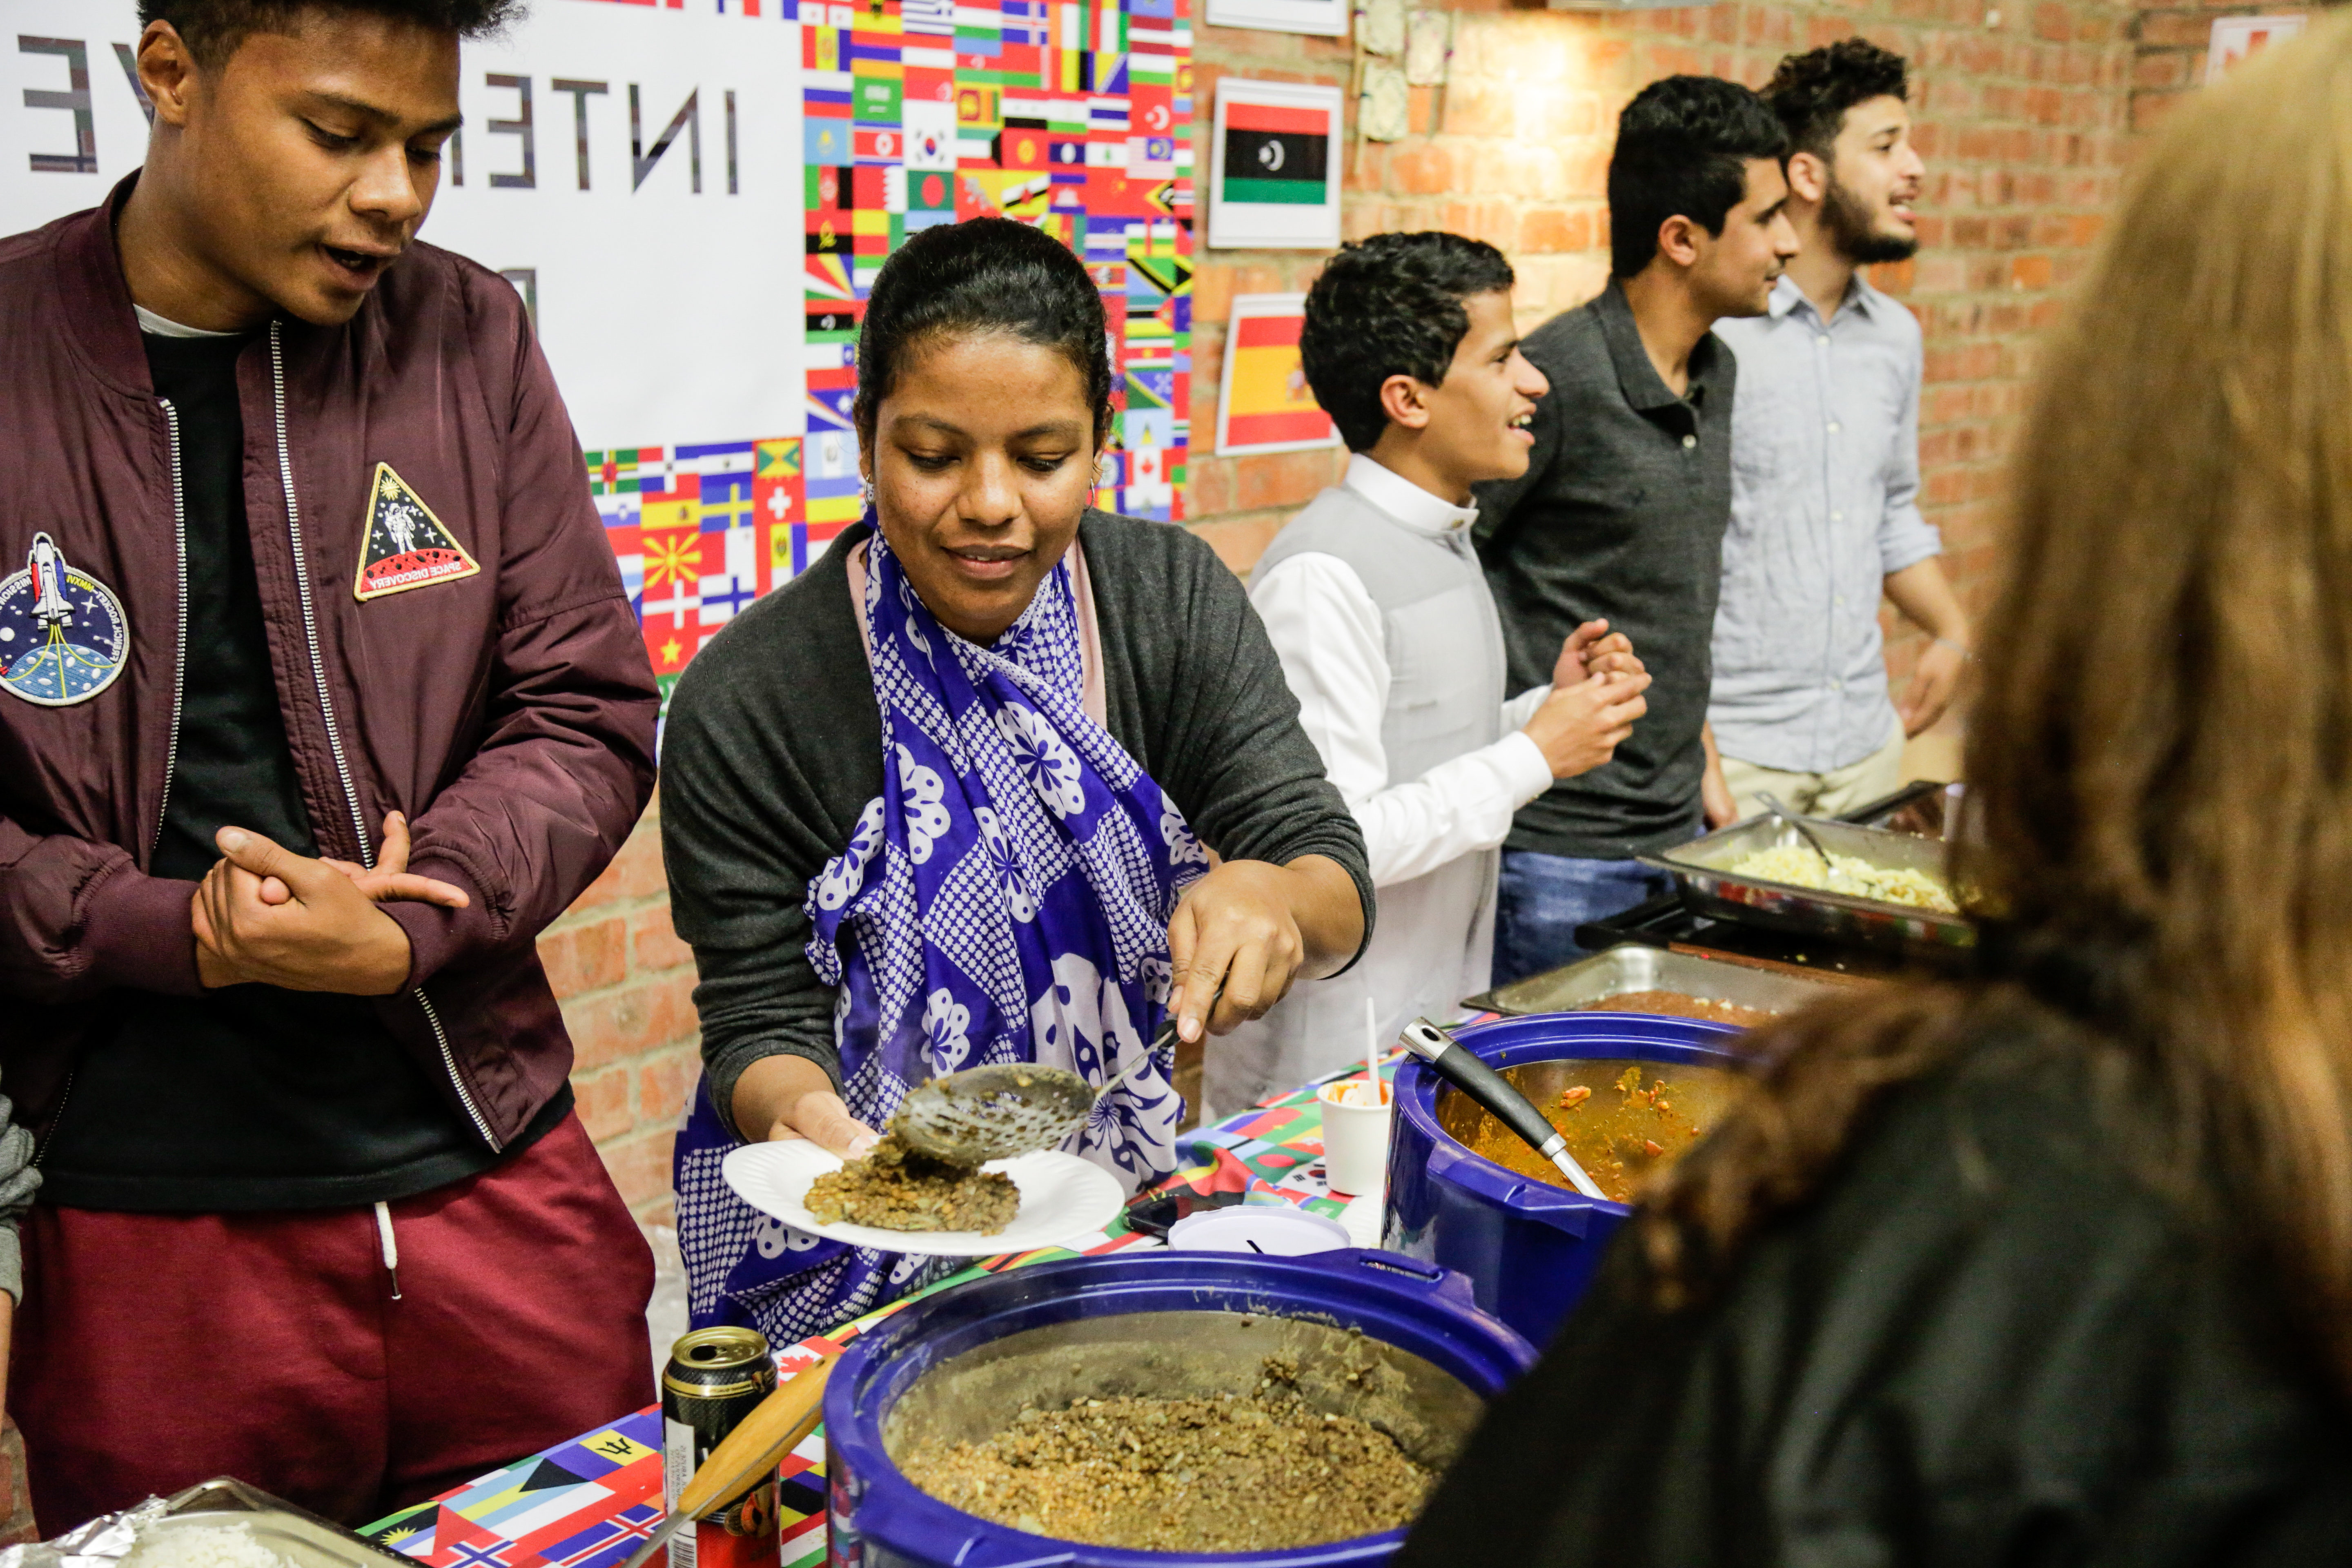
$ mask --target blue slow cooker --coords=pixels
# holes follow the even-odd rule
[[[1141,1393],[1170,1396],[1255,1388],[1266,1353],[1297,1357],[1308,1398],[1319,1359],[1336,1373],[1323,1390],[1395,1436],[1409,1457],[1438,1467],[1450,1460],[1492,1397],[1536,1359],[1528,1342],[1474,1305],[1469,1282],[1448,1270],[1382,1252],[1349,1250],[1287,1258],[1158,1251],[1068,1259],[992,1274],[914,1303],[854,1341],[830,1380],[824,1398],[833,1563],[867,1568],[1181,1568],[1191,1562],[1227,1568],[1330,1568],[1385,1562],[1402,1542],[1402,1531],[1268,1552],[1202,1555],[1129,1550],[1058,1541],[980,1518],[931,1497],[905,1478],[892,1459],[916,1441],[979,1441],[1001,1429],[1024,1403]]]
[[[1515,1173],[1472,1152],[1441,1127],[1437,1103],[1450,1087],[1428,1064],[1409,1057],[1397,1073],[1384,1222],[1384,1247],[1469,1276],[1476,1303],[1540,1346],[1588,1287],[1607,1243],[1631,1208]],[[1622,1058],[1679,1066],[1740,1067],[1745,1059],[1735,1044],[1741,1031],[1724,1024],[1652,1015],[1575,1012],[1521,1016],[1462,1028],[1454,1037],[1495,1069],[1566,1059]]]

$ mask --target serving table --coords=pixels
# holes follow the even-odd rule
[[[431,1568],[615,1568],[660,1521],[663,1500],[662,1422],[655,1405],[364,1527],[361,1533]],[[1184,1136],[1179,1145],[1185,1164],[1160,1186],[1250,1192],[1253,1201],[1286,1202],[1339,1218],[1348,1201],[1330,1194],[1323,1173],[1320,1107],[1311,1084]],[[786,1371],[838,1348],[915,1300],[976,1277],[1053,1259],[1164,1246],[1157,1237],[1129,1229],[1122,1216],[1109,1229],[1054,1247],[993,1257],[831,1331],[779,1351]],[[780,1467],[782,1568],[814,1568],[825,1559],[824,1436],[820,1426]],[[1402,1052],[1394,1052],[1382,1068],[1391,1079]]]

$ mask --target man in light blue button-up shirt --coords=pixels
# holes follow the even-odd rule
[[[1899,785],[1904,741],[1935,722],[1950,701],[1967,655],[1968,625],[1940,566],[1941,538],[1918,511],[1917,427],[1923,359],[1921,330],[1909,310],[1865,281],[1861,267],[1909,257],[1916,243],[1913,207],[1924,168],[1909,141],[1905,61],[1858,38],[1786,58],[1764,96],[1790,130],[1790,210],[1803,247],[1775,287],[1767,315],[1717,324],[1738,360],[1739,392],[1733,414],[1733,504],[1714,635],[1709,726],[1732,799],[1708,801],[1710,820],[1728,821],[1759,809],[1757,795],[1769,791],[1799,810],[1833,816]],[[1878,618],[1881,591],[1932,637],[1898,711],[1890,696]]]

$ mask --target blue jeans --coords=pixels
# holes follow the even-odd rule
[[[1496,986],[1568,963],[1588,953],[1573,939],[1578,925],[1631,909],[1670,889],[1671,879],[1635,861],[1578,858],[1506,849],[1501,858],[1492,980]]]

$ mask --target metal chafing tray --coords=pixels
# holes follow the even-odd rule
[[[1629,942],[1559,968],[1511,983],[1466,1000],[1464,1007],[1513,1016],[1574,1010],[1629,991],[1666,991],[1776,1014],[1792,1011],[1829,994],[1850,989],[1852,984],[1809,979],[1775,971]]]
[[[223,1477],[190,1487],[166,1500],[160,1516],[139,1523],[136,1535],[143,1542],[178,1532],[235,1525],[244,1525],[261,1544],[296,1568],[387,1568],[390,1563],[416,1568],[413,1561],[236,1479]]]
[[[1641,858],[1643,863],[1673,877],[1685,906],[1697,914],[1867,945],[1941,953],[1973,946],[1975,931],[1967,919],[1906,905],[1736,875],[1729,868],[1747,855],[1773,847],[1804,846],[1796,826],[1777,813],[1765,813],[1661,854]],[[1887,869],[1916,869],[1944,878],[1947,846],[1939,839],[1808,816],[1801,820],[1829,850]]]

